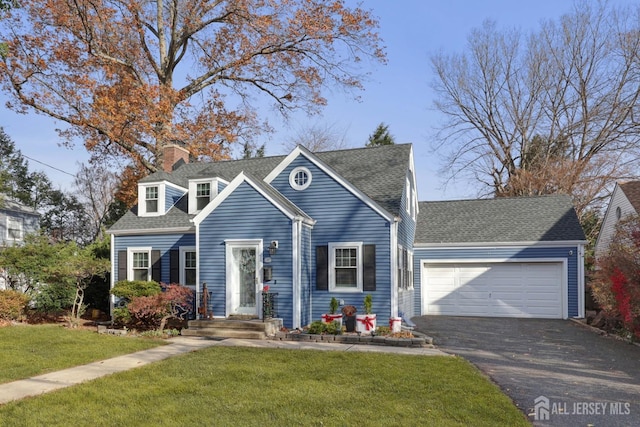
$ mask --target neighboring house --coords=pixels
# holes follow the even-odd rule
[[[277,295],[277,311],[285,326],[294,328],[306,325],[327,312],[332,296],[361,310],[365,294],[373,294],[373,309],[382,325],[400,313],[407,318],[427,312],[429,305],[423,306],[430,284],[421,277],[427,260],[456,264],[475,257],[480,262],[501,262],[526,268],[528,264],[510,262],[510,258],[527,255],[520,260],[536,265],[538,260],[549,266],[559,292],[543,296],[555,296],[556,300],[543,303],[565,307],[546,311],[486,311],[484,315],[534,316],[563,318],[582,315],[580,295],[584,238],[568,197],[529,199],[530,217],[539,215],[550,221],[563,219],[571,231],[547,240],[545,233],[528,235],[521,241],[518,235],[504,235],[505,240],[464,241],[452,246],[449,259],[444,260],[441,242],[422,238],[445,224],[430,220],[430,211],[435,204],[418,204],[412,146],[404,144],[316,153],[297,146],[289,155],[209,163],[188,163],[188,153],[179,146],[169,146],[164,154],[165,168],[141,180],[138,185],[138,205],[111,227],[112,251],[112,281],[140,279],[182,283],[201,293],[204,282],[212,296],[214,317],[226,317],[236,314],[260,316],[261,292],[265,284]],[[478,222],[460,223],[453,231],[460,232],[466,227],[474,228]],[[535,300],[540,297],[527,289],[521,296]],[[457,205],[451,203],[450,221],[459,213]],[[511,224],[518,228],[519,207],[511,213],[517,217]],[[502,217],[495,215],[483,219],[500,222]],[[509,250],[495,251],[500,245],[510,246]],[[498,199],[480,203],[508,203]],[[465,234],[452,234],[453,242]],[[565,217],[557,217],[560,207]],[[549,235],[556,230],[550,225]],[[449,291],[457,295],[459,288]]]
[[[599,232],[595,247],[595,254],[596,258],[606,253],[613,237],[616,225],[620,220],[626,217],[637,215],[640,211],[640,181],[630,181],[628,182],[620,182],[616,183]]]
[[[24,235],[35,232],[39,229],[39,215],[35,210],[11,199],[4,195],[0,200],[0,250],[5,247],[23,243]],[[0,275],[0,289],[4,289],[5,285],[3,274]],[[2,272],[2,267],[0,264],[0,273]]]

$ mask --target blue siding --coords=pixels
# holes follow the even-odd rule
[[[310,227],[303,224],[301,240],[301,252],[300,256],[301,260],[301,309],[302,307],[301,325],[306,325],[312,322],[310,307],[312,287],[313,286],[312,277],[312,273],[313,267],[311,255],[312,253],[312,231]]]
[[[166,212],[186,193],[178,189],[169,185],[165,185],[165,212]]]
[[[413,250],[413,243],[415,239],[416,226],[416,222],[407,211],[407,206],[409,202],[406,197],[406,188],[404,188],[400,209],[400,221],[398,224],[398,244],[409,250]],[[414,310],[415,291],[411,289],[405,290],[400,289],[398,292],[398,313],[408,318],[412,317],[417,314]],[[414,178],[411,173],[407,170],[407,177],[410,181]],[[407,186],[405,178],[405,186]],[[414,279],[415,277],[415,269],[414,271]]]
[[[213,292],[214,316],[225,315],[226,303],[226,282],[225,239],[262,239],[264,251],[263,259],[269,257],[268,246],[270,241],[279,240],[279,247],[276,254],[271,257],[271,262],[263,265],[272,267],[273,279],[268,283],[271,292],[278,292],[278,315],[282,317],[285,326],[292,327],[292,274],[292,223],[285,215],[248,184],[244,182],[206,218],[201,223],[199,229],[200,237],[199,260],[201,282],[206,282],[209,290]]]
[[[152,247],[152,250],[161,250],[161,281],[167,283],[170,281],[170,259],[169,250],[190,246],[195,247],[195,234],[156,234],[154,235],[143,235],[121,236],[115,236],[115,243],[114,247],[116,256],[112,261],[114,264],[114,271],[118,272],[118,260],[117,253],[122,250],[126,250],[130,247]],[[114,281],[117,281],[117,276]]]
[[[334,296],[348,304],[356,305],[359,313],[363,313],[363,301],[365,292],[337,293],[316,290],[315,265],[315,247],[321,245],[326,245],[330,242],[359,242],[376,245],[376,291],[372,292],[373,298],[373,309],[378,316],[380,324],[386,323],[391,312],[390,302],[391,288],[390,247],[390,223],[307,159],[301,156],[296,159],[278,176],[270,184],[317,221],[313,229],[311,245],[312,309],[311,320],[319,320],[321,315],[328,311],[330,299]],[[302,191],[293,190],[289,184],[289,173],[298,166],[306,166],[312,174],[312,181],[309,187]]]
[[[420,302],[421,261],[424,260],[436,262],[440,260],[459,259],[464,260],[506,258],[511,259],[527,258],[531,259],[554,258],[567,258],[568,296],[568,317],[578,316],[578,247],[574,246],[565,247],[533,247],[523,248],[503,247],[481,248],[437,248],[432,249],[416,248],[414,255],[414,286],[416,293],[414,301],[415,305],[415,313],[420,313],[421,306]]]

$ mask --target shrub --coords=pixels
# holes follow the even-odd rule
[[[310,324],[308,329],[308,333],[313,334],[319,334],[338,335],[342,333],[342,329],[338,321],[334,321],[330,323],[325,323],[321,321],[315,321]]]
[[[638,272],[640,268],[640,217],[634,216],[617,223],[614,236],[606,254],[598,259],[596,263],[597,267],[591,285],[592,295],[604,312],[607,317],[619,320],[627,331],[640,338],[640,276]]]
[[[110,293],[119,298],[126,299],[130,301],[136,297],[151,296],[156,295],[162,292],[161,285],[154,281],[127,281],[125,280],[116,282]]]
[[[158,329],[162,332],[167,321],[172,318],[184,318],[185,314],[191,309],[193,297],[193,292],[190,288],[176,284],[162,285],[163,291],[155,295],[133,297],[126,308],[131,316],[131,322],[133,326],[148,329]]]
[[[23,293],[13,290],[0,290],[0,319],[7,320],[19,320],[24,314],[26,308],[30,300],[28,296]]]
[[[74,285],[69,283],[53,283],[40,285],[34,298],[33,297],[34,308],[38,313],[53,314],[57,314],[65,310],[69,310],[73,303],[76,293],[76,289]]]

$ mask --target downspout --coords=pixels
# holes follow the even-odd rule
[[[116,270],[115,265],[116,261],[115,254],[115,235],[111,233],[110,240],[110,248],[111,266],[110,289],[114,288],[116,276]],[[109,298],[110,312],[110,316],[113,320],[113,312],[115,304],[115,296],[112,294],[110,294]]]
[[[578,246],[578,306],[578,318],[585,318],[585,269],[584,262],[585,250],[584,243]]]
[[[301,244],[300,240],[301,220],[297,218],[292,221],[292,231],[293,251],[292,258],[293,280],[293,287],[292,291],[293,303],[292,323],[294,328],[299,328],[301,321],[301,270],[300,265],[301,261],[300,252]]]

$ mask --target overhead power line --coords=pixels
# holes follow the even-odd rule
[[[22,153],[21,154],[22,156],[37,163],[41,164],[45,166],[60,172],[66,174],[75,178],[77,176],[76,175],[63,170],[51,165],[38,160],[30,157]]]

